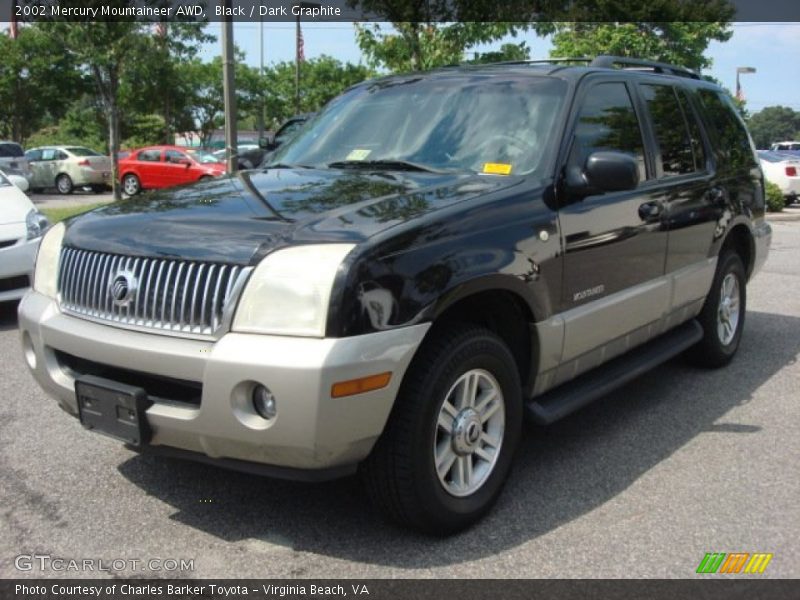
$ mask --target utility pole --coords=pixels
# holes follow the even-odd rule
[[[305,60],[304,55],[304,44],[300,24],[300,13],[298,11],[296,21],[296,49],[295,72],[295,112],[300,114],[300,64]],[[322,3],[310,1],[301,1],[293,5],[303,8],[319,8]]]
[[[258,138],[259,142],[264,138],[265,132],[265,102],[264,89],[262,85],[259,90],[260,102],[260,107],[258,119],[258,126],[259,134]],[[264,78],[264,22],[262,17],[260,21],[260,78]]]
[[[236,107],[234,50],[233,31],[233,21],[231,16],[226,16],[222,24],[223,77],[224,110],[225,114],[225,141],[228,173],[232,174],[236,172],[238,167],[237,126],[236,119],[237,111]],[[225,0],[226,15],[232,14],[231,5],[231,0]]]

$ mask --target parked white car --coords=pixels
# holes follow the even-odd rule
[[[39,192],[47,188],[55,187],[60,194],[70,194],[77,188],[89,187],[96,193],[100,193],[111,188],[111,159],[91,149],[78,146],[48,146],[28,150],[25,154],[32,172],[30,184],[32,191]]]
[[[23,296],[30,286],[32,279],[36,252],[42,235],[48,226],[47,218],[37,210],[27,196],[11,182],[4,172],[0,170],[0,302],[18,300]]]
[[[786,204],[790,205],[797,200],[800,193],[800,157],[783,152],[765,151],[759,151],[758,154],[764,175],[767,180],[779,186],[786,200]]]

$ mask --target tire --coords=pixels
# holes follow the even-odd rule
[[[746,308],[746,279],[745,268],[739,255],[732,251],[727,251],[720,256],[717,270],[710,290],[698,320],[703,329],[703,337],[699,343],[689,349],[687,356],[693,364],[710,368],[717,368],[726,365],[732,360],[738,349],[745,320]]]
[[[521,384],[514,358],[504,342],[490,330],[467,324],[454,324],[445,330],[434,331],[415,357],[405,376],[386,427],[371,454],[361,466],[360,473],[368,494],[385,515],[402,526],[437,535],[454,533],[475,523],[489,510],[500,494],[521,436],[522,414]],[[458,397],[467,381],[476,381],[477,401],[472,405],[479,409],[484,397],[493,390],[499,392],[481,412],[485,415],[491,411],[491,416],[482,423],[474,409],[459,406]],[[441,476],[434,465],[438,459],[448,462],[455,456]],[[462,474],[469,463],[473,477],[470,482]],[[485,443],[484,434],[494,438],[495,446]],[[445,410],[445,401],[451,405],[452,413]],[[438,423],[441,416],[446,426]]]
[[[65,174],[60,174],[56,179],[56,188],[59,193],[63,195],[68,195],[73,193],[74,187],[73,183],[69,175]]]
[[[129,173],[123,177],[122,182],[123,191],[129,196],[133,196],[137,194],[141,191],[141,184],[139,178],[135,174]]]

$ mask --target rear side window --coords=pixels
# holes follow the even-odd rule
[[[12,142],[0,142],[0,158],[19,158],[24,156],[24,153],[20,145]]]
[[[695,170],[700,171],[705,170],[707,161],[706,151],[696,113],[692,108],[689,98],[684,90],[679,90],[678,95],[679,101],[688,127],[694,159],[695,166]]]
[[[715,91],[702,89],[698,93],[703,105],[710,127],[713,132],[720,158],[720,168],[749,168],[755,165],[755,158],[748,134],[732,103],[727,97]]]
[[[635,158],[639,167],[640,181],[647,178],[645,165],[643,140],[638,120],[632,101],[625,84],[620,82],[610,82],[594,85],[585,97],[578,116],[569,163],[582,168],[590,154],[597,151],[616,151],[628,153]]]
[[[695,164],[689,132],[673,86],[647,84],[640,87],[650,114],[657,143],[659,148],[660,160],[656,160],[656,172],[659,177],[668,177],[692,173],[695,169]]]
[[[137,158],[140,161],[152,162],[156,162],[160,161],[161,157],[161,151],[157,149],[152,150],[145,150],[138,153]]]

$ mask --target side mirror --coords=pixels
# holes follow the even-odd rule
[[[593,153],[587,158],[584,168],[572,167],[567,170],[566,179],[568,191],[572,194],[584,197],[594,194],[635,189],[639,182],[639,171],[637,162],[635,158],[625,153],[613,151],[598,151]]]

